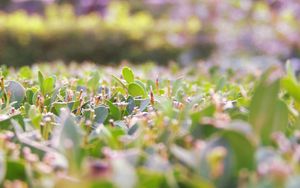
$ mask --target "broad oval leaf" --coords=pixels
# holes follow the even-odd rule
[[[10,99],[10,103],[13,102],[17,102],[13,105],[16,107],[19,107],[21,103],[24,99],[25,95],[25,91],[26,92],[24,87],[18,82],[14,81],[8,81],[6,89],[8,93],[9,91],[11,95]]]
[[[146,92],[139,84],[135,83],[130,83],[128,86],[128,91],[131,96],[135,97],[139,96],[144,97],[146,96]]]
[[[124,67],[122,70],[122,75],[123,77],[126,81],[128,83],[134,82],[134,74],[132,70],[128,67]]]
[[[98,123],[103,123],[106,119],[108,115],[108,109],[104,106],[100,106],[94,109],[95,111],[95,116],[96,114],[95,121]]]

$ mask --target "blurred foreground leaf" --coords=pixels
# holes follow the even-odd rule
[[[286,104],[278,99],[278,96],[280,85],[279,79],[270,83],[268,83],[263,79],[256,88],[250,104],[250,108],[249,121],[254,128],[255,133],[259,136],[262,143],[267,144],[270,142],[270,136],[272,132],[277,131],[283,131],[287,128],[288,122],[288,110]]]

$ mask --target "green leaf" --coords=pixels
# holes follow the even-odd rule
[[[150,99],[141,99],[143,100],[138,100],[140,101],[139,108],[140,111],[144,111],[149,105],[150,103]]]
[[[262,81],[257,87],[252,98],[250,105],[249,121],[254,128],[255,133],[259,136],[263,144],[268,144],[270,140],[270,134],[274,131],[280,131],[284,130],[287,126],[288,119],[287,118],[288,110],[285,103],[284,103],[278,99],[279,88],[280,84],[279,79],[271,83],[267,83],[266,81]]]
[[[128,114],[131,114],[133,111],[135,106],[135,102],[133,97],[131,96],[129,96],[127,100],[128,104],[126,108]]]
[[[181,77],[179,78],[177,78],[172,84],[172,95],[175,95],[177,93],[178,89],[182,87],[183,83],[183,78]]]
[[[136,97],[138,96],[145,97],[147,96],[146,92],[139,84],[135,83],[130,83],[128,86],[128,91],[131,96]]]
[[[142,87],[144,91],[147,91],[146,88],[145,84],[141,81],[139,80],[135,80],[135,83]]]
[[[105,121],[108,115],[108,109],[104,106],[100,106],[94,109],[95,111],[95,116],[96,114],[95,120],[96,122],[101,124],[102,123]]]
[[[62,128],[56,128],[58,129],[62,129],[56,132],[59,132],[58,137],[58,143],[56,143],[60,149],[61,150],[70,157],[69,159],[71,164],[75,164],[76,167],[79,168],[83,158],[83,153],[81,147],[82,140],[83,136],[80,127],[76,124],[75,119],[71,114],[62,113],[61,120],[61,122]],[[53,139],[57,139],[55,136]],[[72,154],[71,156],[68,154]]]
[[[34,90],[32,89],[27,89],[26,92],[26,100],[29,104],[33,104],[33,102]]]
[[[295,79],[291,78],[293,77],[285,76],[287,77],[282,78],[281,83],[281,85],[289,94],[290,95],[298,102],[300,102],[300,86]]]
[[[214,114],[216,110],[216,109],[215,105],[210,105],[206,107],[200,111],[192,113],[191,112],[191,117],[193,124],[198,124],[204,116],[205,117],[212,117]]]
[[[108,100],[106,100],[107,103],[109,107],[110,113],[110,114],[114,120],[118,120],[121,119],[121,113],[118,107]]]
[[[122,70],[122,75],[123,77],[126,81],[128,83],[134,82],[134,74],[132,70],[128,67],[124,67]]]
[[[29,79],[32,78],[32,73],[31,69],[27,66],[23,66],[25,67],[21,67],[19,71],[19,74],[21,78]]]
[[[210,105],[200,111],[191,113],[190,117],[191,115],[192,124],[190,128],[190,133],[194,138],[201,139],[206,138],[210,136],[214,133],[219,130],[218,128],[212,125],[208,124],[202,124],[201,122],[202,118],[207,117],[212,117],[214,114],[216,110],[215,105]]]
[[[90,188],[98,188],[102,187],[109,188],[115,188],[115,187],[112,182],[110,182],[106,180],[103,180],[99,181],[99,180],[95,182],[92,182],[92,186],[91,184]]]
[[[150,188],[156,188],[163,187],[164,184],[166,180],[165,181],[165,177],[163,173],[156,171],[150,171],[144,168],[140,168],[142,169],[138,169],[138,175],[139,183],[137,187]]]
[[[65,102],[55,102],[51,104],[52,106],[52,111],[57,115],[59,115],[62,108],[64,108],[68,107],[68,104]]]
[[[80,101],[79,100],[77,101],[71,101],[67,103],[68,108],[73,112],[73,111],[77,110],[77,109],[79,106],[80,105]]]
[[[43,73],[42,75],[41,71],[38,71],[38,78],[40,89],[41,92],[44,93],[44,85],[43,87],[44,78]]]
[[[288,125],[288,108],[286,104],[282,101],[281,100],[277,100],[275,104],[274,109],[272,109],[273,117],[270,118],[269,122],[269,126],[267,126],[263,127],[261,134],[263,142],[263,143],[267,143],[269,140],[270,134],[275,131],[283,131],[283,132],[287,129]]]
[[[10,72],[7,66],[8,65],[3,64],[5,65],[1,65],[0,68],[0,76],[7,77],[7,76]]]
[[[290,62],[289,59],[286,63],[286,67],[285,65],[286,68],[287,76],[293,80],[293,81],[297,81],[296,77],[295,72],[292,67]]]
[[[23,163],[18,161],[8,160],[6,163],[6,174],[5,179],[10,180],[21,180],[26,181],[27,179],[27,177],[25,167]]]
[[[56,81],[55,77],[49,77],[45,79],[43,83],[43,88],[44,90],[43,95],[50,94],[55,88],[55,81]]]
[[[295,72],[292,67],[289,60],[288,62],[287,60],[286,66],[286,70],[287,74],[281,81],[281,85],[296,101],[300,102],[300,86],[296,79]]]
[[[127,90],[128,90],[128,89],[124,83],[121,81],[123,80],[121,80],[117,77],[113,75],[112,76],[111,74],[112,78],[114,78],[114,80],[115,80],[119,83],[120,83],[123,88]]]
[[[7,119],[0,120],[0,130],[10,130],[14,127],[11,126],[11,121],[14,120],[18,122],[22,127],[23,129],[25,125],[23,117],[21,114],[16,114],[16,115],[9,117],[5,118]]]
[[[127,135],[134,135],[139,128],[139,125],[137,124],[135,124],[129,128],[127,133],[129,134]]]
[[[192,126],[190,128],[190,133],[194,138],[199,139],[204,139],[211,136],[213,134],[219,130],[218,128],[214,126],[209,124],[205,124],[195,123],[196,124],[192,124]]]
[[[241,133],[233,131],[225,131],[220,133],[216,133],[212,138],[207,144],[201,154],[200,166],[199,170],[201,175],[206,178],[212,180],[210,173],[212,169],[211,162],[216,162],[215,160],[218,160],[219,157],[215,154],[211,153],[217,148],[224,148],[226,151],[224,158],[222,161],[224,164],[223,169],[224,167],[224,174],[218,178],[216,182],[217,186],[215,187],[234,187],[238,174],[242,169],[246,169],[250,171],[254,170],[255,164],[255,148],[247,138]],[[213,157],[214,161],[209,161],[210,158]]]
[[[42,115],[36,107],[37,106],[31,105],[29,110],[28,115],[31,120],[32,124],[37,128],[40,128],[40,123],[42,119]]]
[[[236,165],[236,172],[237,174],[239,170],[244,169],[253,170],[255,166],[254,153],[255,155],[255,149],[254,147],[246,137],[241,133],[233,131],[225,131],[220,135],[228,141],[234,153]]]
[[[14,107],[20,107],[20,105],[23,101],[25,97],[25,89],[19,82],[13,81],[8,81],[6,89],[8,91],[11,93],[10,102],[10,103],[15,102]]]
[[[225,86],[227,81],[225,77],[221,77],[217,82],[216,87],[216,91],[222,90]]]
[[[92,72],[90,78],[87,83],[87,87],[88,86],[90,90],[95,91],[97,91],[98,90],[100,77],[99,73],[96,71],[94,72]]]

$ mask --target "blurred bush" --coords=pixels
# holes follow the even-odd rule
[[[95,13],[77,16],[71,6],[66,5],[62,6],[58,6],[54,4],[46,8],[44,15],[33,14],[29,15],[22,11],[18,11],[11,13],[0,13],[0,63],[17,66],[33,63],[37,61],[50,61],[59,59],[67,61],[82,61],[89,60],[101,63],[114,63],[124,59],[134,62],[147,61],[149,60],[164,63],[170,60],[175,60],[187,46],[180,41],[180,36],[188,36],[192,39],[195,34],[199,32],[201,25],[199,20],[192,17],[186,22],[170,20],[166,18],[154,19],[150,13],[139,11],[131,14],[129,4],[122,2],[114,2],[109,5],[105,17],[101,17]],[[207,45],[203,45],[203,50],[207,48]]]
[[[242,1],[234,0],[223,1],[218,0],[121,0],[6,0],[0,3],[0,29],[0,63],[15,65],[28,64],[38,61],[50,61],[58,59],[69,61],[80,61],[89,60],[101,63],[114,63],[126,59],[134,62],[155,61],[159,63],[165,63],[171,60],[177,60],[184,64],[191,63],[195,60],[209,58],[213,62],[223,62],[227,59],[252,59],[249,57],[262,57],[262,59],[271,59],[282,60],[300,57],[300,26],[298,22],[300,18],[300,5],[297,1],[271,0]],[[63,5],[68,2],[70,6]]]

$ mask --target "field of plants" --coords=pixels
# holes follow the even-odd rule
[[[300,188],[300,0],[243,0],[38,0],[0,0],[0,188],[291,188]]]
[[[1,66],[0,99],[0,179],[1,187],[9,188],[14,187],[26,188],[31,187],[89,187],[93,188],[104,187],[129,188],[201,187],[205,188],[216,187],[282,187],[295,188],[300,186],[299,172],[300,150],[299,114],[300,94],[300,85],[291,65],[287,63],[285,68],[278,66],[271,67],[265,71],[237,71],[201,64],[191,67],[181,68],[174,64],[164,67],[148,64],[133,67],[129,64],[116,67],[103,67],[88,63],[80,65],[76,64],[57,64],[43,64],[15,69]]]
[[[228,58],[253,57],[260,56],[278,58],[282,61],[294,57],[300,57],[300,27],[298,23],[300,18],[300,3],[295,0],[285,0],[249,1],[229,0],[225,2],[218,0],[88,0],[2,0],[0,4],[0,64],[8,64],[12,66],[30,65],[36,62],[49,62],[60,60],[67,62],[74,61],[80,62],[85,61],[91,61],[101,64],[118,63],[125,59],[135,63],[151,61],[161,64],[167,64],[171,60],[184,64],[189,64],[198,59],[216,58]],[[68,2],[73,4],[63,4]]]

